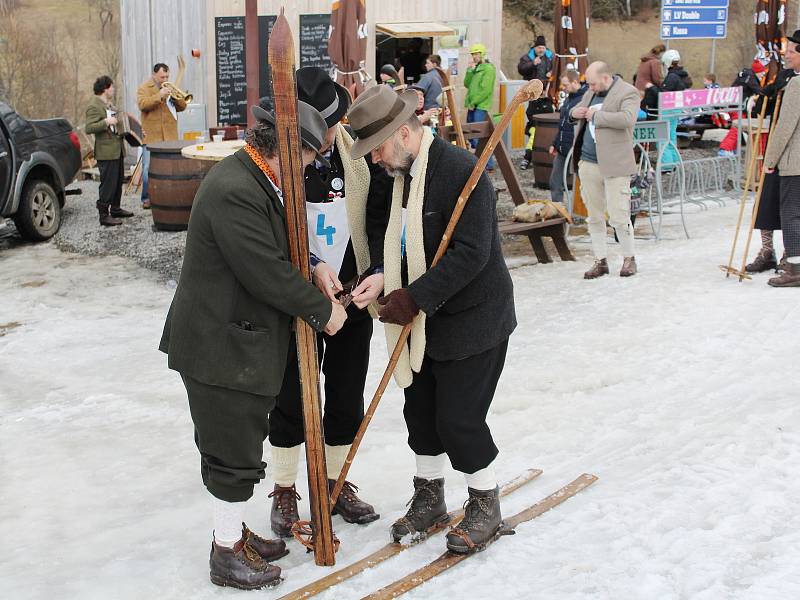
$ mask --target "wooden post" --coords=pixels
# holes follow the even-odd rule
[[[246,99],[248,107],[258,105],[260,89],[260,79],[258,54],[259,50],[259,24],[257,10],[257,0],[245,0],[245,53],[246,63],[245,67],[246,75]],[[247,124],[248,128],[252,127],[256,122],[251,110],[247,110]]]
[[[308,280],[311,276],[310,271],[301,142],[298,123],[293,38],[282,7],[271,35],[268,51],[268,61],[271,67],[275,107],[276,131],[278,140],[281,184],[286,212],[291,261]],[[326,566],[335,565],[335,551],[324,449],[316,340],[315,332],[306,322],[298,318],[296,322],[296,333],[303,411],[313,546],[316,564]]]
[[[445,70],[440,67],[435,67],[441,79],[445,94],[446,102],[457,138],[457,142],[459,147],[466,149],[467,145],[461,125],[459,111],[448,75]],[[445,125],[445,120],[440,118],[441,127]]]

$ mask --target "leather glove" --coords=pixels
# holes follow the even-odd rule
[[[387,295],[378,299],[377,301],[381,308],[379,308],[379,318],[380,322],[395,324],[403,326],[410,324],[419,312],[419,308],[405,287],[392,291]]]

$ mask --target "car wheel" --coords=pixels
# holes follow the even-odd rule
[[[59,229],[61,222],[61,205],[56,193],[50,184],[40,180],[33,180],[26,184],[17,213],[13,217],[18,230],[25,239],[36,241],[46,240],[52,237]]]

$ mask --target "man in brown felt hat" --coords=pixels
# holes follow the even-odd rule
[[[428,528],[448,517],[444,499],[444,470],[447,457],[455,469],[466,474],[469,498],[464,521],[447,535],[447,548],[464,554],[482,548],[495,534],[501,523],[499,492],[492,464],[498,452],[485,420],[505,361],[509,336],[516,326],[512,282],[501,252],[493,185],[483,173],[465,208],[447,251],[435,267],[430,266],[457,200],[477,161],[473,155],[435,136],[416,119],[417,94],[411,90],[398,94],[386,86],[376,86],[361,94],[350,109],[347,115],[356,137],[351,153],[354,158],[368,154],[394,178],[391,209],[384,241],[384,296],[378,300],[380,320],[385,323],[388,346],[393,348],[404,325],[413,323],[409,344],[398,361],[394,377],[405,393],[404,415],[409,433],[409,445],[416,456],[414,491],[408,512],[391,527],[394,540],[423,535]]]
[[[270,562],[289,553],[283,540],[264,540],[243,525],[246,503],[253,495],[254,485],[264,478],[263,443],[269,432],[269,414],[275,407],[290,349],[294,347],[293,318],[302,318],[317,331],[335,335],[347,318],[344,306],[320,293],[291,262],[277,151],[278,142],[273,115],[257,106],[252,109],[258,122],[246,132],[246,146],[222,161],[204,178],[193,203],[180,278],[166,321],[159,349],[168,354],[168,367],[179,372],[185,386],[201,462],[202,481],[212,497],[214,530],[210,560],[210,578],[215,585],[254,589],[279,584],[281,569]],[[300,101],[298,110],[304,166],[311,163],[321,150],[327,128],[321,115],[311,106]]]

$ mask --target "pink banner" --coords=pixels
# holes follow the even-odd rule
[[[721,105],[725,106],[737,104],[741,97],[741,87],[729,87],[727,88],[695,89],[688,89],[683,91],[669,92],[662,92],[659,96],[660,109],[671,109],[694,108],[712,105]]]

